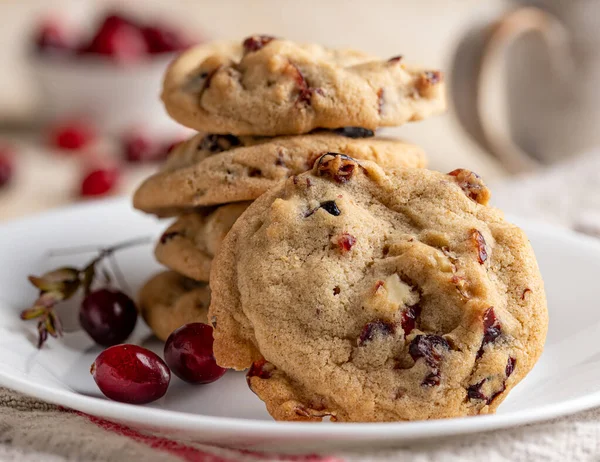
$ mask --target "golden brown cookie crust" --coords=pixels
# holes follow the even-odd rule
[[[327,415],[339,421],[375,421],[416,420],[493,413],[511,389],[529,372],[542,352],[548,321],[543,283],[532,248],[522,230],[505,221],[500,211],[487,205],[489,192],[479,177],[467,173],[447,175],[422,169],[396,169],[385,172],[375,164],[338,156],[323,156],[312,171],[291,178],[256,200],[236,222],[214,260],[210,283],[213,295],[209,315],[216,320],[214,351],[220,365],[241,370],[251,367],[248,378],[251,387],[265,402],[272,417],[282,420],[318,420]]]
[[[347,126],[357,126],[372,129],[385,126],[395,126],[422,119],[443,112],[446,107],[444,82],[442,72],[405,65],[403,58],[399,56],[383,60],[358,51],[346,49],[330,49],[314,44],[299,44],[291,41],[262,36],[247,38],[243,43],[221,42],[199,46],[181,54],[170,66],[164,80],[162,98],[168,113],[179,123],[199,131],[225,134],[270,136],[304,134],[319,128],[337,128]]]
[[[160,340],[165,341],[174,330],[188,323],[197,322],[208,324],[207,313],[210,302],[210,290],[207,284],[196,282],[173,271],[165,271],[155,275],[145,283],[138,293],[138,307],[144,320],[154,333]]]
[[[352,138],[327,131],[313,134],[291,137],[263,138],[250,137],[240,138],[229,136],[198,134],[176,148],[161,171],[145,180],[134,194],[134,207],[143,211],[163,216],[178,214],[195,207],[219,205],[231,202],[252,201],[282,180],[310,169],[315,159],[326,152],[344,152],[359,159],[375,161],[385,168],[401,166],[410,167],[424,167],[426,163],[425,155],[421,147],[402,141],[377,137],[361,138]]]
[[[237,219],[249,205],[249,201],[229,204],[212,209],[190,212],[179,217],[173,224],[169,226],[159,239],[155,247],[155,256],[157,260],[168,268],[192,279],[199,281],[209,281],[211,262],[221,243]]]

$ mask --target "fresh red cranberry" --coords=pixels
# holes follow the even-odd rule
[[[163,25],[156,25],[142,28],[142,32],[146,41],[148,47],[149,53],[156,54],[182,51],[189,47],[190,43],[178,32]]]
[[[179,328],[172,333],[167,340],[164,349],[164,355],[166,362],[174,374],[186,382],[197,384],[206,384],[218,380],[227,370],[217,365],[213,352],[213,329],[208,325],[201,323],[190,323]]]
[[[115,168],[102,168],[100,169],[93,170],[87,173],[82,182],[80,192],[81,196],[85,197],[100,196],[110,192],[116,185],[119,179],[119,171]]]
[[[130,163],[147,162],[157,160],[160,150],[160,146],[147,134],[142,131],[132,131],[124,136],[122,140],[125,160]]]
[[[100,289],[87,294],[82,303],[79,315],[80,323],[83,328],[96,343],[102,346],[112,346],[121,343],[127,339],[134,329],[137,321],[137,309],[132,299],[122,292],[108,289]]]
[[[107,397],[116,401],[133,404],[146,404],[161,398],[166,393],[170,380],[170,372],[164,361],[154,353],[140,346],[123,344],[110,347],[102,352],[91,366],[90,371],[101,392]]]
[[[0,188],[7,186],[11,182],[13,175],[14,168],[13,165],[13,154],[10,148],[6,147],[0,147]]]
[[[34,39],[36,48],[39,52],[47,54],[62,54],[73,49],[73,44],[68,35],[58,22],[49,20],[42,23],[39,27]]]
[[[55,147],[66,150],[78,150],[90,144],[96,137],[96,133],[94,127],[86,121],[80,120],[72,120],[58,124],[51,128],[50,133],[50,144]]]
[[[148,47],[141,29],[130,20],[118,15],[109,15],[105,19],[90,43],[81,49],[81,52],[87,54],[97,54],[111,57],[113,59],[120,62],[128,62],[137,61],[147,55],[148,51]]]

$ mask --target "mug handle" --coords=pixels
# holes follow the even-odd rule
[[[543,38],[550,53],[550,57],[554,72],[564,73],[571,70],[572,61],[568,43],[568,33],[560,21],[554,16],[545,11],[535,7],[523,7],[508,13],[491,26],[486,32],[478,31],[479,36],[484,40],[479,43],[479,58],[474,62],[470,59],[470,64],[474,65],[475,87],[459,89],[465,95],[472,94],[468,98],[472,103],[470,121],[463,117],[461,121],[467,130],[486,148],[502,160],[506,168],[513,173],[533,170],[541,166],[541,162],[518,146],[512,139],[506,118],[491,112],[490,108],[494,106],[494,98],[495,92],[492,84],[495,76],[500,75],[504,51],[527,33],[537,33]],[[460,119],[461,117],[460,104],[456,104]]]

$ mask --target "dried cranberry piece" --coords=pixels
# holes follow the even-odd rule
[[[438,71],[424,71],[418,78],[416,83],[416,87],[418,92],[420,96],[426,97],[430,96],[432,91],[435,86],[442,82],[443,78],[442,72]]]
[[[415,362],[421,357],[431,369],[431,372],[427,375],[421,384],[423,386],[432,386],[439,385],[440,381],[440,372],[439,367],[444,353],[450,350],[450,346],[445,338],[437,335],[429,334],[431,335],[418,335],[414,338],[409,347],[409,353]]]
[[[311,101],[313,90],[304,76],[300,69],[295,63],[289,62],[288,70],[290,68],[290,72],[298,87],[298,92],[297,103],[301,103],[309,105]],[[321,89],[316,89],[317,92],[322,93]]]
[[[342,253],[346,253],[350,251],[356,242],[356,238],[348,233],[342,233],[337,239],[336,243]],[[334,205],[336,203],[333,201]],[[337,204],[336,207],[337,209]]]
[[[487,344],[492,342],[501,335],[501,324],[497,318],[494,310],[492,306],[485,311],[483,318],[483,327],[484,329],[482,343],[480,348],[477,354],[477,358],[481,357],[483,353],[483,349]]]
[[[479,175],[467,169],[456,169],[447,174],[456,177],[456,180],[459,186],[468,197],[479,204],[487,205],[491,195],[489,190]]]
[[[341,212],[337,205],[335,201],[327,201],[320,204],[320,208],[322,208],[330,214],[334,216],[338,216],[341,215]]]
[[[272,375],[276,367],[263,358],[254,362],[248,371],[246,375],[246,379],[249,386],[250,386],[250,379],[253,377],[258,377],[262,379],[269,379]]]
[[[374,133],[372,130],[360,127],[343,127],[332,130],[337,134],[354,139],[361,138],[373,137]]]
[[[414,338],[409,347],[409,353],[415,361],[422,357],[425,360],[427,364],[433,367],[438,365],[442,358],[442,354],[446,351],[448,351],[450,347],[446,339],[440,336],[432,334],[418,335]]]
[[[505,373],[507,378],[511,376],[515,368],[516,363],[516,359],[512,357],[509,357],[507,363],[505,370]]]
[[[164,232],[160,238],[160,242],[161,244],[165,244],[172,239],[180,235],[180,233],[176,231],[172,231],[172,232]]]
[[[376,320],[365,325],[359,337],[358,341],[358,345],[361,346],[367,342],[371,341],[377,336],[389,336],[394,334],[397,328],[392,324],[388,322],[381,320]]]
[[[470,232],[470,237],[472,241],[475,245],[477,249],[478,262],[483,265],[488,258],[488,253],[485,239],[481,232],[476,229],[472,229]]]
[[[346,183],[353,175],[358,165],[357,161],[346,155],[337,153],[328,152],[319,158],[317,162],[317,174],[320,176],[330,176],[335,181],[339,183]]]
[[[485,381],[485,379],[477,383],[468,387],[467,390],[467,395],[469,399],[474,400],[482,400],[487,402],[488,400],[487,396],[484,395],[481,391],[481,389]]]
[[[224,135],[210,134],[203,137],[198,146],[198,150],[203,150],[208,151],[212,153],[218,153],[229,150],[242,144],[239,138],[233,135]]]
[[[377,93],[378,103],[377,101],[378,107],[378,114],[381,114],[383,109],[384,103],[384,89],[382,88],[380,88]]]
[[[510,357],[509,356],[505,370],[506,378],[502,383],[501,387],[488,398],[481,390],[482,387],[487,380],[488,379],[484,379],[477,383],[468,387],[467,390],[467,395],[469,399],[474,400],[480,400],[484,401],[487,405],[491,404],[496,397],[506,390],[506,380],[513,373],[516,362],[516,358]]]
[[[398,55],[388,59],[388,61],[387,62],[391,64],[399,63],[403,58],[403,56],[402,55]]]
[[[501,333],[501,325],[496,316],[493,307],[490,307],[485,313],[483,318],[484,332],[483,342],[486,344],[494,341]]]
[[[410,306],[402,313],[401,318],[401,325],[404,331],[405,335],[408,335],[416,326],[416,321],[421,312],[421,308],[419,304]]]
[[[275,40],[275,37],[267,35],[256,35],[246,38],[243,42],[244,53],[254,52],[259,50],[272,41]]]
[[[531,293],[532,291],[531,289],[527,288],[525,288],[522,294],[521,299],[524,300],[525,300],[525,298],[527,294],[527,293]]]

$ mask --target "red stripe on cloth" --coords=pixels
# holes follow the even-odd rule
[[[188,462],[235,462],[235,459],[226,459],[197,449],[169,439],[149,435],[145,435],[128,427],[93,416],[76,411],[73,411],[77,414],[86,418],[103,429],[129,438],[135,441],[145,444],[154,449],[172,454]]]
[[[343,459],[330,456],[322,456],[314,454],[302,455],[280,455],[253,451],[249,450],[226,448],[215,446],[216,450],[231,452],[233,458],[227,458],[204,451],[177,441],[155,436],[143,434],[129,427],[87,414],[61,407],[61,409],[67,412],[72,412],[87,419],[98,426],[103,429],[129,438],[137,442],[145,444],[154,449],[165,452],[178,457],[188,462],[235,462],[240,460],[234,455],[250,457],[259,460],[275,460],[285,462],[344,462]]]

